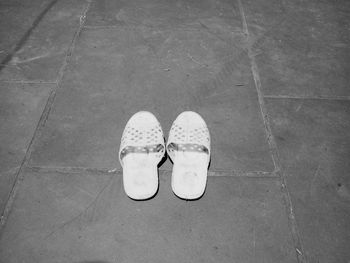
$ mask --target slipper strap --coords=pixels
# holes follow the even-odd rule
[[[209,152],[208,148],[202,145],[196,144],[182,144],[170,143],[168,146],[168,151],[174,151],[191,152],[202,152],[208,154],[209,154]]]
[[[120,159],[123,159],[127,154],[132,153],[144,153],[142,154],[156,153],[164,151],[164,146],[161,144],[153,144],[155,145],[139,146],[128,146],[123,149],[120,154]]]

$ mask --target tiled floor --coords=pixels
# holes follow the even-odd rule
[[[350,3],[343,1],[208,0],[174,1],[167,0],[125,1],[106,0],[78,1],[59,0],[11,1],[3,0],[0,4],[0,119],[2,124],[0,128],[0,207],[2,215],[0,229],[0,262],[59,262],[92,263],[134,262],[350,262],[350,132],[350,76]],[[139,202],[128,199],[123,190],[121,169],[117,155],[121,134],[129,117],[140,109],[153,112],[161,122],[166,136],[172,122],[181,111],[194,110],[201,114],[208,124],[212,139],[212,155],[207,188],[203,197],[196,201],[179,200],[171,191],[170,183],[172,164],[168,159],[159,169],[159,191],[153,199]]]

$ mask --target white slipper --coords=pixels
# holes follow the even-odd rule
[[[158,164],[164,156],[165,148],[164,137],[162,129],[157,119],[152,113],[145,111],[140,111],[132,116],[127,123],[122,136],[119,152],[119,159],[123,169],[123,179],[124,189],[126,193],[130,198],[138,200],[147,199],[155,195],[158,189],[158,175],[157,166]]]
[[[196,199],[202,196],[205,190],[207,178],[207,171],[210,160],[210,136],[208,128],[202,117],[196,113],[191,111],[187,111],[180,114],[173,123],[169,135],[167,143],[167,152],[173,163],[172,177],[171,181],[173,192],[179,197],[185,199]]]

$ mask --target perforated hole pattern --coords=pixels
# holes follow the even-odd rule
[[[121,143],[121,148],[122,150],[126,148],[131,146],[140,147],[146,147],[152,145],[164,144],[164,138],[162,130],[159,123],[151,127],[142,127],[142,129],[139,129],[129,124],[126,126],[122,136]],[[164,147],[159,152],[155,152],[159,158],[162,158],[164,154]]]
[[[189,143],[208,146],[206,145],[210,144],[210,139],[209,132],[208,128],[204,126],[191,129],[185,131],[185,129],[175,123],[172,127],[170,131],[170,136],[172,140],[177,143]]]

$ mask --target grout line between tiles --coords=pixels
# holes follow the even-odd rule
[[[273,136],[266,108],[263,94],[261,90],[261,84],[259,72],[255,57],[253,53],[251,44],[252,44],[248,28],[245,14],[242,2],[241,0],[237,0],[238,2],[239,8],[241,15],[243,27],[243,30],[246,36],[248,54],[250,61],[251,65],[251,69],[253,76],[258,97],[258,101],[259,103],[266,134],[268,143],[270,149],[276,172],[279,176],[280,180],[282,193],[285,204],[286,205],[288,220],[294,244],[294,247],[298,263],[306,263],[307,259],[305,254],[303,248],[295,217],[291,197],[289,191],[287,187],[286,179],[284,174],[281,170],[281,166],[278,154],[277,147],[276,143]]]
[[[190,32],[202,30],[203,25],[200,21],[198,24],[182,25],[174,27],[167,26],[163,26],[163,27],[139,24],[131,24],[111,25],[102,25],[98,26],[86,25],[83,26],[83,29],[90,30],[118,29],[129,30],[139,30],[140,28],[144,28],[152,30],[153,28],[154,30],[171,31],[178,30]],[[242,31],[232,31],[232,34],[242,35]]]
[[[99,175],[104,175],[117,174],[122,172],[121,170],[115,169],[100,168],[86,167],[63,167],[57,166],[59,167],[51,166],[50,167],[44,166],[27,166],[25,169],[26,172],[47,173],[53,173],[72,174],[91,173]]]
[[[0,218],[0,235],[10,213],[15,197],[20,185],[20,182],[24,180],[24,176],[22,172],[27,166],[36,141],[40,137],[43,127],[44,127],[52,107],[56,94],[57,90],[59,89],[62,78],[74,48],[76,41],[79,36],[86,18],[86,14],[91,4],[91,0],[87,0],[85,5],[82,11],[82,15],[80,17],[79,27],[76,31],[71,43],[68,49],[63,63],[58,74],[58,78],[55,84],[50,93],[33,135],[30,141],[23,159],[18,170],[15,175],[15,181],[11,190],[3,212]]]
[[[40,136],[41,128],[44,126],[52,106],[53,101],[55,97],[57,87],[57,83],[52,89],[50,93],[44,109],[38,122],[36,128],[27,148],[27,150],[18,170],[15,175],[15,178],[13,186],[11,190],[3,212],[0,219],[0,234],[10,212],[14,199],[19,187],[20,181],[24,180],[22,174],[23,169],[26,165],[30,157],[32,151],[32,147],[36,138]]]
[[[331,100],[344,101],[348,101],[350,100],[350,96],[297,96],[279,95],[265,95],[262,97],[269,99],[286,99],[305,100]]]
[[[57,84],[57,82],[55,81],[49,81],[33,80],[29,81],[23,80],[0,80],[0,83],[8,83],[25,84],[43,84],[41,85],[50,84]]]
[[[26,172],[49,173],[75,174],[87,173],[91,174],[92,173],[98,175],[122,174],[122,169],[95,168],[91,167],[61,167],[49,166],[51,167],[45,166],[26,166],[25,169]],[[238,172],[230,170],[208,170],[208,177],[232,177],[267,178],[278,178],[278,175],[273,172],[260,171]],[[158,169],[159,173],[167,172],[170,173],[173,171],[170,169]]]
[[[69,47],[67,53],[63,62],[63,64],[60,69],[58,74],[57,83],[61,83],[62,80],[69,61],[71,57],[75,47],[77,39],[78,39],[83,29],[86,18],[87,13],[91,5],[91,0],[87,0],[86,2],[86,6],[84,8],[79,20],[79,26],[77,31],[76,31],[70,46]]]

